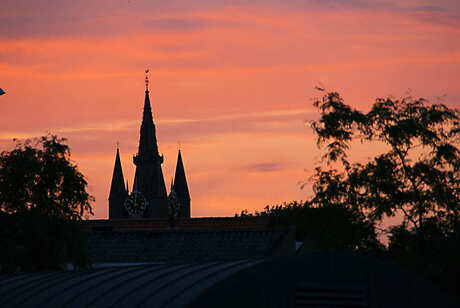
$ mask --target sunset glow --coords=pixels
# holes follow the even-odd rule
[[[0,96],[0,152],[14,146],[12,138],[31,138],[51,133],[67,138],[72,152],[72,159],[87,178],[90,192],[97,199],[93,206],[96,218],[107,218],[109,187],[114,164],[116,143],[119,142],[123,170],[131,188],[135,167],[131,160],[137,150],[144,97],[144,68],[150,68],[150,95],[160,151],[164,154],[163,172],[168,186],[174,171],[180,142],[191,196],[192,217],[211,216],[231,216],[244,209],[254,210],[286,201],[307,199],[311,194],[310,185],[301,190],[299,183],[307,180],[321,155],[312,132],[304,123],[319,116],[311,101],[318,93],[313,89],[317,84],[341,93],[347,103],[366,111],[377,97],[411,95],[441,102],[451,107],[460,108],[460,2],[456,0],[366,1],[331,0],[241,1],[151,1],[147,0],[103,1],[7,1],[2,2],[0,13],[0,86],[7,94]],[[353,154],[355,159],[365,159],[376,151],[360,144]]]

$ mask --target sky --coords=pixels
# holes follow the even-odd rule
[[[68,139],[73,161],[87,178],[89,191],[95,198],[93,218],[106,218],[108,214],[108,195],[118,141],[125,178],[131,186],[135,169],[131,158],[137,151],[144,96],[144,69],[150,68],[150,95],[160,152],[165,156],[163,170],[168,188],[175,168],[179,144],[181,149],[191,196],[192,217],[217,216],[232,216],[244,209],[251,211],[293,200],[305,200],[311,196],[311,183],[301,189],[301,183],[307,181],[322,154],[306,121],[318,118],[318,112],[311,104],[320,94],[313,88],[318,85],[340,93],[347,104],[366,112],[378,97],[413,95],[460,108],[460,0],[359,1],[353,0],[178,1],[130,0],[69,1],[37,0],[2,0],[0,4],[0,87],[7,93],[0,97],[0,152],[14,147],[13,138],[31,138],[51,133]],[[356,160],[368,159],[376,150],[374,146],[355,144],[351,156]]]

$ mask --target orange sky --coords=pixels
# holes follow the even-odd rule
[[[405,95],[409,88],[414,96],[422,96],[434,101],[440,100],[451,107],[460,107],[460,2],[456,0],[366,1],[352,0],[180,1],[127,0],[123,1],[37,1],[3,0],[0,11],[0,86],[8,93],[0,97],[0,150],[12,148],[11,139],[39,136],[50,132],[67,138],[72,151],[72,158],[87,177],[90,191],[96,198],[94,206],[95,218],[107,217],[107,198],[114,162],[116,141],[120,143],[124,173],[132,184],[134,169],[131,156],[137,151],[144,92],[143,69],[151,68],[151,98],[160,151],[166,156],[163,169],[168,186],[175,167],[178,145],[180,141],[192,199],[192,216],[229,216],[244,209],[253,210],[284,201],[306,199],[311,193],[309,186],[301,190],[298,183],[307,179],[322,152],[317,150],[312,133],[303,123],[318,116],[311,104],[315,85],[322,84],[328,89],[339,91],[348,103],[363,110],[368,109],[376,97]],[[360,145],[352,154],[357,159],[365,159],[373,153],[364,145]]]

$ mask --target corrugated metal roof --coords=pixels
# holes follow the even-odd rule
[[[114,266],[105,267],[89,270],[45,273],[35,274],[5,275],[0,276],[0,307],[107,307],[111,306],[122,307],[185,307],[196,297],[209,287],[237,272],[261,262],[261,260],[241,260],[230,262],[218,262],[198,264],[185,264],[177,265],[162,263],[156,263],[130,266],[126,267]]]

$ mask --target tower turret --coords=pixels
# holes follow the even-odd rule
[[[190,196],[189,192],[182,159],[181,151],[179,148],[175,174],[173,187],[178,199],[180,204],[179,217],[185,217],[190,218]]]
[[[116,156],[113,173],[109,196],[109,219],[118,219],[127,217],[127,214],[123,204],[127,197],[128,193],[124,185],[124,179],[121,162],[118,145],[117,147]]]

